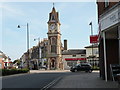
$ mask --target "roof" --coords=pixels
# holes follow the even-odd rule
[[[60,24],[59,18],[59,14],[60,13],[56,12],[55,7],[53,7],[51,12],[49,14],[49,19],[48,23],[55,22]],[[54,16],[54,20],[52,20],[52,16]]]
[[[98,48],[98,44],[94,44],[93,47],[94,48]],[[88,46],[84,47],[86,48],[92,48],[92,45]]]
[[[62,53],[62,55],[67,55],[80,54],[86,54],[86,50],[84,49],[70,49],[68,50],[64,50]]]
[[[1,50],[0,53],[3,53]]]

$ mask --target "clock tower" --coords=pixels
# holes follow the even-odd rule
[[[61,45],[61,40],[60,25],[61,25],[59,21],[59,16],[58,12],[56,12],[54,5],[50,14],[49,12],[48,28],[48,34],[47,32],[48,38],[48,52],[47,56],[48,62],[48,69],[54,69],[52,70],[57,69],[63,69],[63,64],[61,54],[61,49],[62,45],[61,47],[62,43]]]

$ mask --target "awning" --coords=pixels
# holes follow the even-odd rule
[[[86,58],[65,58],[65,60],[86,60]]]

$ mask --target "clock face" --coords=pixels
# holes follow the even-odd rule
[[[51,24],[50,26],[50,30],[53,30],[57,27],[56,26],[55,24]]]

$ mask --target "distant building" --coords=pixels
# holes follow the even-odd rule
[[[7,69],[12,68],[13,65],[11,59],[8,57],[10,56],[8,56],[1,51],[0,52],[0,68],[4,69],[5,67]]]
[[[43,40],[39,42],[37,46],[33,46],[33,47],[29,49],[29,61],[28,58],[28,52],[24,53],[21,57],[20,59],[21,63],[21,65],[23,68],[27,68],[28,62],[29,64],[29,68],[32,69],[41,69],[39,68],[47,65],[47,57],[46,59],[47,51],[48,41],[45,37]]]
[[[92,47],[92,45],[84,47],[86,48],[86,54],[87,62],[91,64],[93,66],[97,66],[98,68],[99,64],[99,57],[98,44],[94,44]],[[92,54],[92,52],[93,52],[93,53]]]
[[[64,50],[62,53],[63,65],[65,70],[70,69],[70,67],[76,65],[78,63],[85,63],[86,61],[86,50],[84,49],[70,49],[68,50]]]
[[[40,56],[39,49],[40,51],[40,46],[38,45],[36,46],[32,46],[34,47],[29,50],[30,54],[29,52],[30,57],[30,61],[29,62],[31,70],[32,69],[39,69],[39,65],[38,67],[40,61],[40,57],[38,56]]]
[[[41,59],[41,66],[43,67],[47,67],[48,62],[47,61],[48,46],[48,40],[49,39],[45,38],[41,41],[40,45],[41,49],[40,54],[41,52],[41,57],[40,55]]]
[[[21,56],[20,60],[20,64],[21,68],[27,68],[27,55],[28,57],[27,53],[25,53]]]
[[[4,63],[3,52],[0,51],[0,69],[4,69]]]
[[[100,2],[102,1],[100,0],[97,0],[98,11],[98,15],[99,29],[99,49],[100,65],[100,76],[101,78],[107,80],[105,81],[110,80],[112,80],[112,77],[110,69],[110,64],[120,64],[120,0],[116,0],[119,2],[109,2],[109,0],[102,0],[104,2]]]

